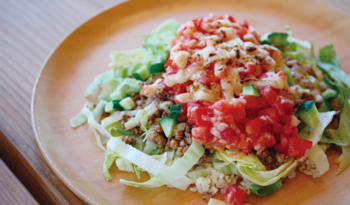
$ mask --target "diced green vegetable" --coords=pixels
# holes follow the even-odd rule
[[[314,101],[306,101],[300,106],[296,113],[296,115],[300,117],[307,125],[313,128],[314,127],[315,127],[319,120],[318,112]]]
[[[113,123],[109,125],[105,128],[109,133],[111,133],[112,136],[117,137],[115,136],[131,135],[130,131],[124,130],[121,126],[121,121],[120,121]]]
[[[182,104],[177,104],[179,105],[172,105],[170,106],[169,117],[176,119],[176,120],[180,118],[180,116]]]
[[[321,105],[319,109],[319,112],[324,112],[333,111],[334,110],[329,101],[324,101]]]
[[[251,85],[243,86],[243,94],[247,96],[252,96],[261,97],[261,95],[259,91],[255,88],[253,84],[249,84]]]
[[[110,101],[105,107],[105,112],[110,113],[114,112],[115,111],[122,111],[123,109],[120,105],[120,103],[119,105],[120,100],[112,100],[114,101]]]
[[[272,184],[268,186],[260,186],[253,184],[249,187],[249,190],[255,194],[259,196],[266,196],[271,194],[278,190],[282,185],[282,181],[280,178],[278,181],[273,184]]]
[[[129,97],[128,97],[124,99],[119,102],[119,105],[125,110],[131,110],[135,105],[134,101]]]
[[[176,120],[173,118],[169,117],[165,117],[160,120],[160,124],[163,130],[163,131],[168,138],[171,138],[172,136],[173,130],[176,124]]]
[[[145,64],[143,65],[133,73],[133,76],[138,80],[144,81],[145,80],[150,76],[150,74],[148,70],[148,65]]]
[[[286,33],[281,33],[273,32],[275,33],[271,33],[268,37],[268,40],[279,47],[279,46],[283,46],[287,43],[287,39],[289,35]]]
[[[121,100],[127,97],[128,95],[124,92],[117,91],[111,94],[110,95],[111,99],[114,100]]]
[[[324,100],[330,100],[336,97],[337,97],[338,93],[338,92],[330,88],[328,88],[328,89],[324,91],[321,95],[322,96]]]
[[[282,70],[287,76],[288,85],[291,86],[293,86],[295,83],[290,70],[289,68],[286,68]]]
[[[143,152],[147,154],[149,154],[154,150],[158,148],[158,146],[152,141],[151,140],[147,140],[144,149],[143,147]]]
[[[158,147],[150,152],[149,155],[153,156],[151,155],[157,155],[161,153],[163,149],[164,151],[164,148],[161,148],[157,146]]]
[[[261,43],[261,45],[265,45],[264,44],[273,46],[273,44],[267,40],[263,40]]]
[[[154,63],[156,64],[151,64],[149,67],[149,74],[153,74],[164,73],[165,71],[165,66],[164,68],[165,63]]]

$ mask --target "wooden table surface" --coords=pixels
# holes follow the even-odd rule
[[[0,96],[1,100],[0,105],[0,157],[40,204],[83,204],[84,202],[72,193],[60,180],[48,166],[38,147],[32,130],[30,113],[31,97],[35,80],[41,67],[52,51],[64,38],[78,26],[96,14],[123,1],[120,0],[54,0],[50,1],[40,0],[33,0],[29,1],[23,0],[0,0]],[[320,0],[319,1],[350,15],[350,0]]]

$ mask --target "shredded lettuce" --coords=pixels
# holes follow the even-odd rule
[[[148,172],[151,176],[153,175],[152,179],[145,184],[141,183],[131,182],[123,180],[120,181],[128,185],[137,186],[154,187],[161,186],[167,184],[180,189],[185,190],[192,181],[184,176],[186,174],[181,175],[181,172],[185,171],[186,166],[193,166],[198,160],[204,152],[204,148],[200,145],[193,143],[187,151],[183,157],[178,160],[170,167],[163,164],[152,157],[146,154],[131,146],[126,144],[121,140],[117,138],[111,137],[107,143],[107,148],[113,150],[119,155],[136,165],[140,168]],[[171,174],[171,178],[177,177],[175,181],[169,181],[170,177],[166,176],[167,180],[162,178],[162,176]]]
[[[140,183],[131,181],[123,180],[119,181],[130,186],[139,187],[143,187],[152,188],[159,187],[163,185],[171,184],[172,185],[176,184],[180,189],[185,190],[192,182],[192,180],[186,178],[186,180],[179,180],[180,178],[185,176],[185,175],[196,163],[204,153],[204,149],[203,146],[195,142],[193,142],[186,152],[183,157],[179,158],[172,166],[166,168],[157,174],[153,176],[150,180]]]
[[[307,150],[304,156],[296,159],[292,159],[282,165],[276,169],[267,171],[264,165],[260,161],[256,155],[252,154],[244,154],[239,157],[230,157],[240,152],[229,151],[221,152],[216,151],[216,154],[218,158],[226,162],[232,163],[237,169],[240,174],[245,178],[260,186],[267,186],[273,184],[281,178],[287,175],[290,170],[294,168],[302,161],[308,156],[311,150]],[[313,146],[317,144],[321,137],[324,129],[329,124],[335,114],[334,110],[333,112],[319,113],[319,123],[309,132],[300,132],[299,137],[309,140],[313,142]],[[307,127],[303,129],[307,129]]]
[[[109,65],[110,67],[119,69],[124,67],[128,67],[132,66],[135,62],[142,62],[146,63],[155,61],[155,56],[150,52],[143,48],[139,49],[131,50],[119,52],[113,51],[110,53],[110,57],[112,61]]]
[[[267,33],[261,36],[260,39],[262,42],[262,44],[274,45],[275,46],[282,51],[283,57],[291,57],[291,59],[295,59],[301,61],[302,61],[306,58],[311,58],[312,54],[312,46],[310,42],[297,39],[290,36],[291,34],[289,27],[285,29],[289,32],[285,33],[274,32],[272,33]]]
[[[82,111],[78,113],[75,117],[70,120],[70,123],[71,127],[75,128],[80,126],[86,122],[88,118]],[[93,105],[94,104],[90,102],[86,102],[84,106],[85,107],[87,107],[91,112],[94,108]]]
[[[340,174],[341,172],[347,168],[350,164],[350,145],[346,146],[342,146],[342,154],[333,162],[338,163],[339,163],[339,165],[336,175]]]
[[[144,43],[143,47],[150,51],[156,56],[156,60],[155,63],[163,62],[166,61],[168,54],[169,54],[168,45],[172,37],[176,37],[176,33],[178,29],[180,26],[180,24],[174,20],[168,20],[155,29],[152,33],[148,35],[144,35],[143,38],[145,43]]]
[[[280,188],[282,187],[282,181],[280,178],[278,181],[273,184],[266,186],[260,187],[262,186],[258,186],[254,184],[252,184],[249,188],[249,190],[259,196],[266,196],[271,194],[275,192]]]
[[[108,181],[112,179],[111,174],[110,176],[109,170],[113,163],[114,163],[118,156],[117,153],[112,150],[108,149],[107,150],[105,153],[105,159],[103,165],[103,173],[106,180]]]
[[[237,173],[236,172],[236,168],[231,164],[226,163],[228,164],[227,165],[223,167],[215,168],[207,168],[194,171],[188,172],[186,175],[187,177],[193,181],[193,183],[196,182],[197,179],[201,177],[205,178],[206,177],[210,175],[214,170],[219,171],[226,175],[231,174]]]
[[[322,175],[327,171],[329,170],[329,163],[326,155],[322,149],[316,144],[312,149],[308,157],[315,163],[320,175]]]

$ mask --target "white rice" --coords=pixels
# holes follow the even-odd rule
[[[229,175],[225,175],[221,172],[216,170],[213,170],[210,175],[204,178],[202,177],[198,178],[195,183],[195,187],[191,187],[190,190],[194,192],[198,191],[198,192],[203,194],[205,198],[209,197],[208,199],[209,201],[210,196],[213,196],[219,193],[219,192],[223,193],[227,187],[231,184],[236,184],[238,178],[239,177],[233,174]]]
[[[307,158],[306,159],[306,160],[302,162],[300,166],[298,167],[299,171],[305,174],[306,175],[312,176],[313,178],[317,178],[321,177],[321,175],[318,170],[316,165],[311,159]]]

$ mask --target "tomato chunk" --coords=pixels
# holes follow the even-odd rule
[[[271,105],[275,103],[278,99],[278,95],[273,89],[271,86],[266,86],[262,88],[261,87],[260,92],[261,94],[264,99]]]
[[[289,145],[287,153],[287,156],[295,157],[304,156],[306,150],[311,148],[312,147],[312,143],[311,141],[299,138],[290,138],[289,141]]]
[[[209,128],[205,127],[194,127],[196,128],[192,128],[191,133],[192,131],[192,136],[193,140],[201,144],[205,144],[208,140],[209,141],[211,135],[210,132]]]
[[[181,107],[181,111],[180,116],[178,120],[181,121],[185,121],[187,118],[187,112],[188,108],[187,103],[183,103]]]
[[[263,125],[262,124],[259,120],[258,118],[253,119],[255,120],[251,120],[245,124],[245,129],[248,134],[258,134],[261,130]]]
[[[244,202],[246,195],[246,194],[243,190],[238,187],[234,185],[229,185],[229,187],[225,190],[224,195],[225,193],[225,204],[228,205],[242,205]]]
[[[225,113],[229,112],[231,108],[231,104],[226,100],[221,100],[213,104],[213,106],[212,106],[215,110]]]
[[[289,141],[288,138],[282,135],[280,137],[280,142],[275,145],[274,147],[277,152],[283,154],[287,154],[288,149],[289,145]]]
[[[195,115],[194,116],[196,121],[196,125],[199,126],[212,127],[213,125],[209,118],[213,117],[213,110],[209,108],[196,108],[194,112]]]

